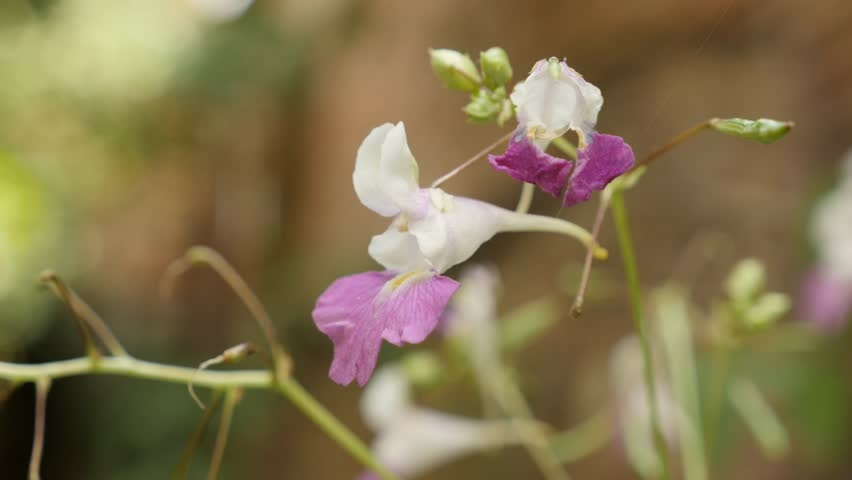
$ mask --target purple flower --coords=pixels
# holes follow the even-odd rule
[[[849,318],[852,311],[852,284],[838,277],[825,268],[816,268],[809,273],[803,283],[800,298],[800,310],[802,315],[807,321],[816,330],[828,333],[837,331],[845,325]]]
[[[320,296],[313,312],[313,318],[319,330],[330,338],[334,344],[334,356],[329,375],[331,379],[340,384],[348,384],[355,380],[362,386],[368,381],[376,364],[382,339],[400,347],[405,343],[418,343],[423,341],[434,329],[450,298],[459,287],[459,283],[447,277],[428,272],[397,274],[389,271],[360,273],[338,279]]]
[[[576,162],[549,155],[534,142],[528,139],[520,128],[510,141],[507,151],[502,155],[489,155],[489,162],[496,169],[504,172],[517,180],[537,185],[546,192],[557,198],[562,198],[563,205],[569,206],[586,201],[590,198],[593,192],[603,189],[609,182],[631,168],[634,163],[634,156],[631,148],[621,137],[593,132],[589,136],[590,144],[578,150]]]

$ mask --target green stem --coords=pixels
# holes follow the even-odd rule
[[[703,424],[707,427],[706,448],[708,452],[708,457],[713,458],[716,447],[718,432],[718,425],[721,420],[722,407],[724,403],[734,354],[733,348],[728,345],[722,343],[714,347],[711,362],[711,376]]]
[[[287,398],[344,449],[364,466],[376,472],[382,480],[397,480],[396,476],[380,464],[366,445],[293,379],[288,377],[277,378],[267,370],[199,371],[194,368],[181,367],[145,361],[130,357],[104,357],[94,364],[89,358],[79,358],[33,365],[0,362],[0,378],[17,383],[34,382],[44,378],[53,380],[61,378],[85,375],[114,375],[140,378],[186,385],[191,380],[195,386],[225,389],[237,388],[248,389],[273,390]]]
[[[209,405],[204,411],[202,416],[184,448],[176,466],[169,480],[182,480],[186,478],[194,455],[205,435],[214,415],[217,411],[222,402],[224,394],[221,390],[216,390],[213,394]]]
[[[215,480],[219,477],[219,472],[228,438],[235,408],[242,394],[242,389],[234,388],[227,391],[221,416],[220,423],[215,442],[213,455],[211,461],[207,479],[210,480]]]
[[[533,198],[535,190],[535,185],[530,183],[524,183],[523,185],[521,194],[517,205],[515,211],[518,213],[526,214],[529,211]]]
[[[646,323],[643,318],[643,310],[637,266],[622,192],[618,191],[613,194],[611,202],[616,231],[623,262],[628,288],[634,326],[640,342],[644,367],[644,376],[650,413],[654,444],[661,461],[663,469],[663,479],[672,479],[671,468],[665,439],[663,435],[658,411],[653,356]]]
[[[601,411],[573,428],[555,434],[550,438],[551,448],[563,463],[575,462],[603,448],[613,437],[613,428],[610,411]]]
[[[321,404],[314,399],[301,385],[289,378],[283,378],[276,386],[277,390],[286,397],[328,435],[333,439],[346,451],[362,464],[377,473],[382,480],[397,480],[396,476],[382,465],[372,453],[368,447]]]

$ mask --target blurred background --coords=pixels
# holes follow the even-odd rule
[[[752,255],[766,262],[769,287],[795,296],[814,256],[807,234],[810,211],[818,198],[837,181],[842,156],[852,143],[852,4],[843,0],[822,0],[818,8],[796,0],[648,1],[639,2],[511,1],[252,0],[13,0],[0,4],[0,358],[28,363],[77,357],[82,348],[66,309],[36,280],[42,268],[56,269],[108,321],[130,352],[142,358],[192,366],[243,340],[262,341],[249,316],[217,276],[202,268],[182,276],[171,299],[157,295],[165,267],[193,244],[209,244],[233,262],[269,308],[295,361],[295,377],[365,439],[371,434],[358,415],[359,388],[341,388],[326,378],[332,345],[309,320],[314,300],[335,277],[376,268],[365,252],[370,236],[383,230],[387,221],[359,205],[350,184],[356,149],[371,127],[403,120],[425,185],[505,133],[496,126],[469,125],[460,110],[466,98],[443,88],[429,69],[427,49],[445,47],[476,53],[496,44],[509,51],[518,81],[538,58],[560,56],[604,92],[598,130],[623,136],[640,155],[707,117],[766,117],[796,121],[796,128],[780,143],[769,146],[706,133],[662,158],[627,197],[643,283],[649,289],[694,266],[687,287],[696,306],[707,309],[720,294],[722,279],[738,259]],[[569,317],[583,247],[554,236],[511,234],[497,237],[474,257],[498,266],[504,279],[499,308],[506,311],[546,294],[561,300],[560,322],[521,354],[516,365],[533,409],[546,422],[565,428],[586,418],[609,395],[606,374],[611,348],[632,330],[618,255],[597,266],[583,317]],[[183,387],[132,379],[99,377],[57,381],[49,396],[44,479],[147,479],[168,477],[200,414]],[[766,460],[741,426],[725,426],[717,460],[726,479],[850,479],[852,431],[848,329],[840,329],[807,351],[767,354],[749,365],[790,433],[793,448],[782,459]],[[361,468],[287,402],[270,394],[250,392],[239,406],[224,465],[224,478],[352,478]],[[0,409],[0,478],[24,478],[31,444],[33,388],[17,390]],[[469,458],[424,478],[537,478],[536,468],[520,448]],[[447,191],[514,207],[520,186],[482,161],[443,186]],[[575,478],[635,479],[617,440],[568,468]],[[444,408],[477,414],[470,392],[447,392],[436,402]],[[591,201],[560,215],[590,227],[596,206]],[[539,193],[532,211],[553,215],[558,205]],[[212,441],[207,439],[194,465],[194,475],[203,474]],[[602,243],[616,251],[611,222],[604,223]],[[698,256],[695,248],[709,238],[714,247]],[[386,344],[383,359],[399,353]]]

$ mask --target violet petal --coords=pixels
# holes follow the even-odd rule
[[[575,168],[571,175],[569,187],[563,200],[563,206],[569,206],[586,201],[590,198],[593,192],[603,189],[608,183],[631,168],[635,160],[631,147],[620,137],[612,135],[592,133],[590,137],[592,142],[585,148],[578,151],[578,157]]]
[[[817,331],[828,333],[836,332],[846,324],[852,312],[852,285],[838,279],[823,269],[817,268],[808,274],[802,285],[800,300],[800,311],[805,321]]]
[[[376,365],[382,339],[397,345],[422,342],[435,328],[441,314],[460,284],[447,277],[423,273],[399,275],[391,271],[378,272],[367,272],[341,278],[332,283],[318,299],[312,315],[317,328],[334,342],[334,356],[329,374],[330,379],[345,386],[355,380],[362,386],[368,381]]]
[[[516,180],[534,184],[543,190],[558,198],[562,192],[567,178],[572,166],[572,162],[561,158],[549,155],[524,136],[523,131],[519,130],[512,138],[505,153],[501,155],[488,155],[489,162],[495,169],[506,173]]]

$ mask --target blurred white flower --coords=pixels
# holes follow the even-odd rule
[[[488,421],[447,414],[435,410],[418,407],[411,402],[409,381],[401,367],[392,364],[378,370],[365,390],[361,400],[361,413],[366,424],[377,433],[372,448],[379,461],[392,471],[404,478],[415,477],[466,455],[520,442],[509,421]],[[362,478],[373,478],[371,474],[365,474]]]

